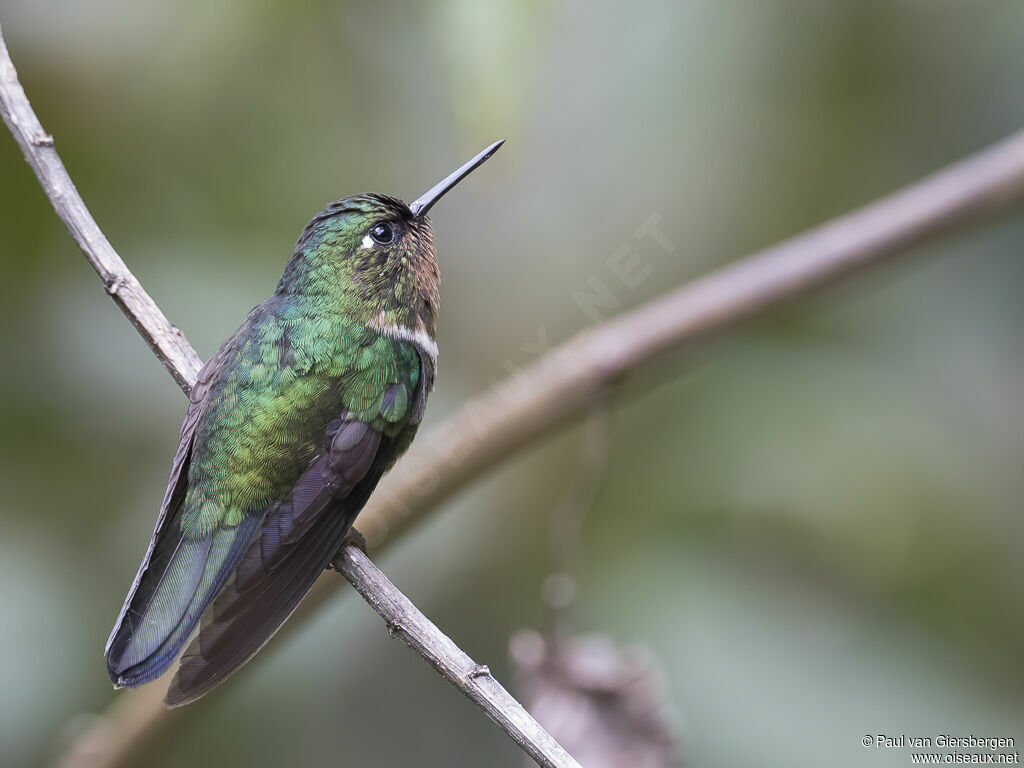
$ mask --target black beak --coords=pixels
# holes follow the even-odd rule
[[[452,188],[495,153],[504,144],[505,138],[494,143],[485,149],[433,187],[408,206],[415,217],[420,218],[425,216],[432,206]]]

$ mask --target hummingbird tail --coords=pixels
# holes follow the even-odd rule
[[[140,569],[140,574],[109,639],[106,653],[109,677],[116,687],[134,687],[154,680],[168,669],[198,623],[202,614],[234,569],[258,527],[261,516],[253,516],[233,528],[220,527],[200,538],[180,535],[180,511],[163,530],[158,530],[155,545]]]
[[[165,701],[170,708],[195,701],[246,663],[271,639],[333,559],[351,525],[393,457],[390,441],[364,423],[350,423],[346,431],[347,447],[340,454],[324,455],[312,464],[294,486],[288,498],[270,508],[262,522],[262,528],[241,559],[236,570],[203,614],[199,632],[181,656],[179,667],[169,687]],[[357,467],[349,494],[339,499],[323,482],[329,462],[340,460],[345,468]]]
[[[334,557],[351,523],[345,514],[326,514],[310,529],[302,547],[268,577],[264,572],[254,576],[255,585],[246,579],[246,574],[259,558],[260,540],[255,541],[235,573],[203,616],[199,633],[181,656],[178,669],[168,689],[165,702],[169,708],[190,703],[204,695],[251,659],[277,632]]]

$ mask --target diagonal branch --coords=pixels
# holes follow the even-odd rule
[[[467,404],[432,435],[420,439],[396,470],[385,479],[358,520],[372,548],[394,539],[462,487],[515,452],[543,438],[552,429],[580,416],[630,372],[670,351],[730,327],[759,312],[830,285],[846,275],[893,258],[952,233],[1013,212],[1024,202],[1024,132],[1020,132],[893,194],[677,288],[647,304],[576,336],[488,393]],[[74,186],[53,186],[49,174],[38,171],[52,151],[52,142],[33,115],[28,123],[21,112],[29,108],[5,49],[0,46],[0,109],[58,212],[92,261],[93,257],[76,233],[83,223],[65,216],[88,214],[83,205],[70,211],[60,206],[58,190]],[[154,698],[140,699],[131,719],[120,714],[100,719],[97,728],[132,729],[139,736],[158,730],[166,715]],[[339,588],[336,580],[321,579],[286,627],[293,627]],[[157,351],[185,390],[199,364]],[[121,765],[129,751],[113,749],[97,757],[93,765]],[[118,258],[115,267],[100,273],[104,280],[134,280]],[[177,339],[175,330],[142,333],[158,351],[153,339]],[[120,741],[133,746],[144,740],[127,735]],[[129,316],[135,326],[151,327],[136,316]]]
[[[54,139],[43,129],[18,79],[0,30],[0,114],[10,130],[62,222],[100,277],[107,292],[124,313],[175,380],[188,393],[202,364],[201,360],[180,330],[171,324],[115,251],[92,217],[65,168],[54,146]]]
[[[53,139],[43,130],[21,86],[0,31],[0,113],[11,130],[61,219],[103,280],[109,294],[122,309],[187,395],[194,383],[201,364],[197,354],[182,333],[171,325],[122,261],[90,215],[55,150]],[[536,763],[544,768],[581,768],[576,761],[559,745],[493,677],[486,666],[476,664],[414,606],[360,550],[346,545],[338,557],[337,567],[378,614],[437,671],[482,708]],[[128,710],[134,721],[145,728],[146,718],[138,719],[138,711]],[[115,743],[130,743],[119,732]]]
[[[547,768],[579,768],[578,764],[495,679],[487,667],[476,663],[419,611],[356,546],[343,546],[333,564],[386,623],[390,634],[398,637],[430,663],[440,674],[479,706],[538,764]]]

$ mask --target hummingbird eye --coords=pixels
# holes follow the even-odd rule
[[[374,225],[369,232],[370,237],[377,243],[381,245],[386,245],[391,243],[394,239],[394,231],[392,225],[386,222],[381,222]]]

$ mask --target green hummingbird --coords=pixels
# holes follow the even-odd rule
[[[288,617],[332,558],[380,479],[409,446],[419,426],[436,371],[435,321],[439,302],[439,272],[428,211],[442,196],[499,149],[504,140],[492,144],[411,204],[380,194],[356,195],[330,204],[306,225],[273,295],[254,309],[202,369],[193,389],[154,534],[106,645],[107,670],[115,687],[134,687],[156,679],[169,668],[194,632],[167,692],[166,705],[175,707],[198,699],[253,657]]]

